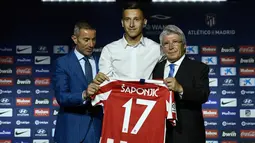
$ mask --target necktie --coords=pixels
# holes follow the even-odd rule
[[[175,71],[174,66],[176,65],[173,64],[171,64],[169,65],[170,69],[168,77],[173,77],[174,73],[174,69]]]
[[[83,58],[85,61],[85,66],[84,64],[85,68],[85,75],[87,79],[88,83],[91,83],[93,79],[92,68],[87,56],[83,57]]]

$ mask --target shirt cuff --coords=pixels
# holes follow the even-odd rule
[[[180,92],[179,95],[180,99],[182,99],[183,92]]]
[[[83,93],[84,95],[86,91],[85,89],[82,93],[83,105],[84,104],[86,104],[87,100],[86,98],[85,100],[85,96],[84,98]]]

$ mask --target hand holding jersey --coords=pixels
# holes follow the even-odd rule
[[[101,72],[99,72],[93,80],[93,84],[94,83],[98,85],[99,85],[105,81],[106,80],[110,81],[108,80],[110,80],[108,76]]]
[[[180,85],[176,79],[177,78],[169,77],[165,79],[164,78],[164,82],[169,89],[169,90],[180,93],[183,93],[183,89],[181,85]]]
[[[87,90],[85,92],[84,91],[82,95],[84,99],[85,99],[89,98],[93,95],[99,90],[100,86],[94,83],[90,83],[88,86]]]

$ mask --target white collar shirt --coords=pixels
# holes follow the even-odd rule
[[[103,73],[112,78],[119,79],[119,78],[132,79],[151,79],[152,72],[155,66],[160,59],[162,55],[162,52],[159,44],[145,37],[141,37],[140,42],[137,44],[133,46],[129,45],[124,36],[122,38],[107,45],[102,50],[99,62],[99,71]]]

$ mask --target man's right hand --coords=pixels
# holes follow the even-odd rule
[[[89,96],[95,95],[93,94],[97,93],[98,89],[99,91],[100,86],[94,83],[90,83],[86,91],[87,92],[83,92],[83,98],[86,99],[91,97]]]
[[[108,80],[110,80],[109,77],[104,74],[105,73],[99,72],[93,80],[93,83],[97,84],[98,85],[99,85],[105,81],[106,80],[110,81]]]

